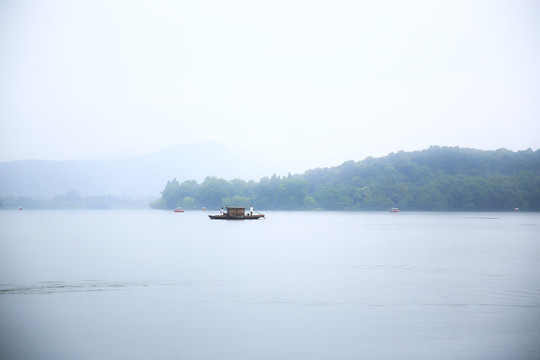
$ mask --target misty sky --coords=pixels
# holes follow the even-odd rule
[[[540,147],[540,1],[317,1],[309,0],[263,1],[83,1],[1,0],[0,11],[0,160],[119,158],[154,152],[177,144],[213,141],[274,157],[297,171],[317,166],[329,166],[403,150],[418,150],[436,145],[497,149],[503,147],[515,150]]]

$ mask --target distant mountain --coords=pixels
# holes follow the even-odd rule
[[[175,146],[149,155],[120,160],[84,160],[62,161],[30,160],[16,161],[0,163],[0,197],[11,196],[27,196],[35,198],[50,198],[73,190],[84,196],[115,195],[133,198],[153,196],[157,197],[169,179],[175,178],[181,181],[191,179],[201,181],[207,176],[214,176],[226,179],[234,179],[255,180],[273,173],[276,169],[275,165],[253,153],[229,148],[214,142]]]

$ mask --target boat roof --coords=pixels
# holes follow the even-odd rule
[[[232,209],[237,210],[243,210],[241,211],[245,210],[245,207],[227,207],[228,211],[229,209],[234,210]]]

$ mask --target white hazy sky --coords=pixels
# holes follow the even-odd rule
[[[214,141],[271,156],[298,171],[313,167],[337,165],[349,159],[357,160],[403,150],[419,150],[434,145],[516,150],[540,147],[540,1],[338,1],[291,0],[173,1],[114,1],[1,0],[0,11],[0,160],[120,158],[153,152],[176,144]]]

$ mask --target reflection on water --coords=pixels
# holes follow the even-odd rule
[[[1,211],[0,218],[0,359],[17,359],[308,359],[537,359],[540,352],[540,215],[523,213],[351,213],[267,212],[267,221],[233,222],[211,222],[203,212],[174,213],[157,211]]]

